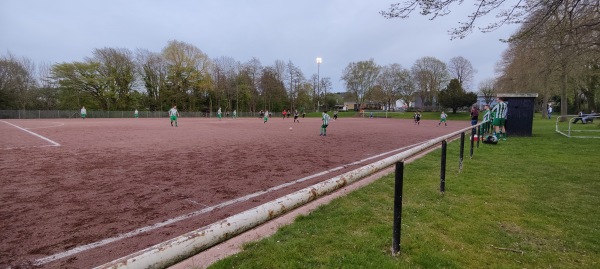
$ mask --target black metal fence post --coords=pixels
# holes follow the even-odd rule
[[[474,127],[474,130],[473,128],[471,132],[470,147],[470,157],[472,160],[473,155],[474,147],[475,140],[474,142],[476,130]]]
[[[441,163],[440,180],[440,192],[443,194],[445,191],[445,181],[446,161],[446,156],[447,146],[447,142],[445,139],[442,143]]]
[[[482,131],[481,133],[482,127],[484,125],[479,125],[479,127],[477,129],[477,148],[479,148],[479,144],[481,139]]]
[[[460,150],[459,161],[459,172],[461,172],[463,166],[464,148],[465,133],[463,132],[461,132]]]
[[[402,213],[402,205],[403,183],[403,174],[404,162],[397,162],[395,166],[395,181],[394,204],[394,212],[393,235],[393,239],[392,254],[395,255],[400,252],[401,233]]]

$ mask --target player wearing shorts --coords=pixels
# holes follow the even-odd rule
[[[420,112],[416,112],[414,116],[415,120],[415,124],[418,125],[420,125],[420,122],[421,116]]]
[[[139,117],[139,111],[136,109],[134,112],[134,117],[137,118]]]
[[[440,116],[440,122],[438,124],[438,128],[442,122],[443,123],[445,124],[446,127],[447,125],[447,115],[443,110]]]
[[[484,124],[481,125],[482,130],[481,134],[483,135],[489,132],[489,131],[491,124],[491,113],[489,105],[486,104],[484,107],[484,113],[483,120]]]
[[[171,124],[172,127],[174,122],[175,123],[174,127],[178,127],[178,124],[177,119],[179,115],[179,111],[178,113],[177,109],[175,104],[169,111],[168,113],[169,113]]]
[[[294,122],[298,122],[299,124],[298,116],[299,118],[299,114],[297,110],[295,110],[294,115]]]
[[[328,123],[330,119],[330,117],[327,113],[327,111],[324,111],[322,114],[322,124],[320,132],[320,136],[326,136],[326,128],[328,127]]]
[[[494,126],[494,136],[498,139],[502,137],[506,141],[506,128],[505,128],[507,112],[508,108],[506,103],[504,103],[504,97],[497,97],[497,103],[492,110],[494,117],[492,121],[492,125]]]
[[[87,114],[86,110],[87,109],[83,106],[80,111],[81,118],[84,119],[85,119]]]
[[[222,114],[221,108],[219,107],[217,112],[217,116],[219,120],[221,120]]]
[[[263,120],[265,121],[262,123],[266,123],[268,121],[269,113],[268,111],[265,111]]]

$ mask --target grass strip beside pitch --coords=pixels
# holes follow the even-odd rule
[[[459,141],[450,143],[448,149],[445,195],[439,194],[439,149],[405,167],[401,248],[401,255],[391,256],[393,210],[394,175],[389,175],[344,197],[339,198],[305,216],[299,216],[293,224],[283,227],[273,236],[245,245],[244,251],[213,264],[210,268],[596,268],[600,267],[600,164],[600,142],[596,139],[570,139],[555,133],[553,121],[535,119],[533,137],[510,137],[496,145],[480,145],[472,159],[465,158],[463,172],[458,172]]]

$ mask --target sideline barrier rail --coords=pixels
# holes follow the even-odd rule
[[[584,124],[582,120],[578,120],[581,124],[574,123],[575,119],[582,118],[578,115],[556,116],[555,131],[558,133],[570,138],[600,138],[600,128],[593,129],[589,128],[579,129],[574,129],[573,125],[578,126],[592,126],[594,123],[597,127],[600,120],[600,115],[596,113],[595,115],[591,115],[583,116],[593,120],[593,123]],[[560,125],[568,123],[568,127],[567,130],[561,130]],[[598,135],[578,135],[584,133],[589,133],[596,134]],[[567,122],[563,122],[559,121],[564,117],[567,118]]]
[[[383,159],[303,189],[214,223],[161,243],[97,267],[99,269],[109,268],[113,269],[122,268],[161,268],[171,265],[175,261],[190,257],[208,248],[253,228],[318,198],[384,169],[414,156],[452,138],[479,127],[482,123],[427,141],[420,145],[395,155]],[[393,243],[399,243],[399,239]],[[396,229],[396,223],[393,228]]]

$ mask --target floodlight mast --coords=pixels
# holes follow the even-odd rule
[[[317,97],[319,97],[319,98],[316,99],[318,100],[317,107],[317,111],[318,111],[320,107],[320,94],[321,96],[320,87],[320,65],[322,62],[322,58],[317,56],[316,61],[318,67],[317,80]]]

